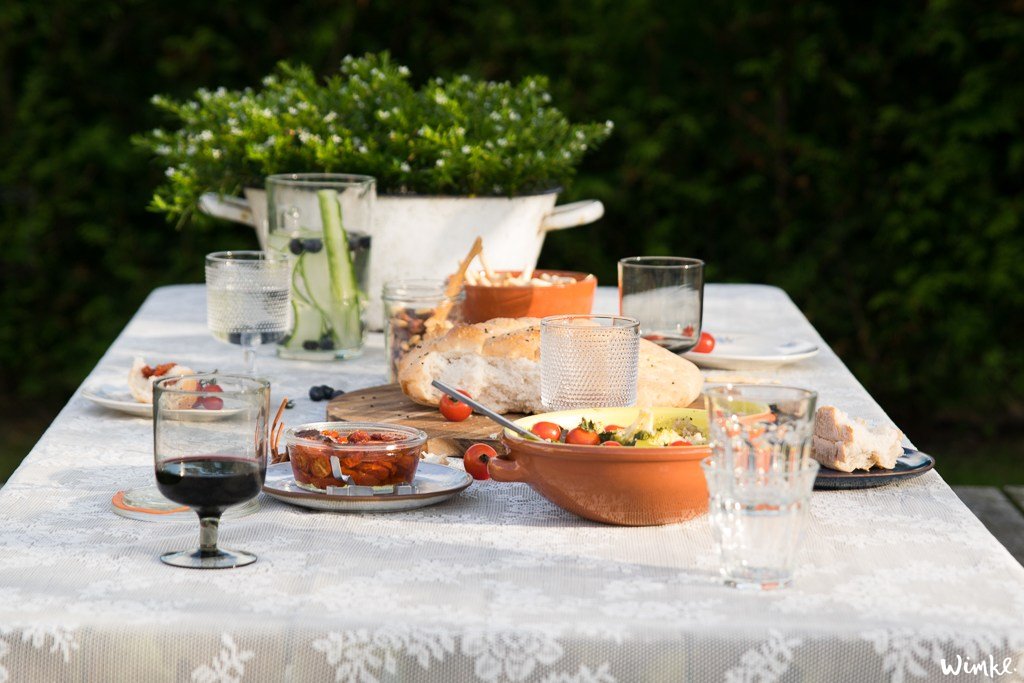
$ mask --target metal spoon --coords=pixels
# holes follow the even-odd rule
[[[472,407],[474,411],[490,419],[503,427],[511,430],[517,434],[528,440],[539,441],[542,440],[532,433],[519,426],[497,413],[474,400],[460,393],[455,389],[437,380],[433,380],[431,385],[455,400],[463,402]]]

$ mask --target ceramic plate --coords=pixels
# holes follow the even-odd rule
[[[904,447],[904,455],[898,458],[894,469],[890,470],[878,469],[849,473],[822,468],[817,476],[814,488],[818,490],[871,488],[894,482],[916,477],[932,469],[935,464],[935,459],[928,454]]]
[[[133,398],[127,389],[121,389],[108,385],[94,387],[87,387],[82,390],[82,396],[99,405],[109,409],[140,417],[152,417],[152,405],[139,403]],[[237,414],[241,409],[225,410],[170,410],[164,412],[173,419],[200,421],[211,421],[228,417]]]
[[[353,496],[312,492],[298,486],[293,478],[290,462],[271,465],[268,469],[263,491],[270,496],[283,502],[316,510],[369,512],[410,510],[435,504],[451,498],[472,484],[472,478],[463,471],[441,465],[420,462],[413,483],[414,493]]]
[[[819,349],[815,344],[803,340],[763,335],[747,334],[720,333],[715,335],[715,348],[709,353],[698,353],[691,351],[681,355],[702,367],[713,369],[751,369],[775,366],[792,363],[812,357],[818,353]]]

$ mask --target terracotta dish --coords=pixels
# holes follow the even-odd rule
[[[708,492],[700,461],[711,454],[707,445],[651,448],[585,446],[526,440],[506,429],[501,438],[509,453],[488,462],[489,473],[494,480],[504,482],[524,482],[557,506],[585,518],[611,524],[635,526],[661,525],[689,520],[706,512],[708,504]],[[608,424],[630,425],[640,412],[635,408],[605,408],[547,413],[516,420],[517,424],[528,429],[538,421],[551,421],[565,428],[576,427],[584,416]],[[707,433],[707,411],[696,409],[656,408],[655,419],[689,417],[697,427]]]
[[[463,318],[466,323],[482,322],[495,318],[542,317],[567,314],[586,314],[591,312],[597,279],[585,273],[565,271],[535,271],[535,276],[545,273],[557,276],[573,278],[574,282],[556,284],[549,286],[489,286],[464,284]],[[518,276],[521,271],[498,271]]]

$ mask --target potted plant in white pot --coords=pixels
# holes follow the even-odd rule
[[[445,277],[478,235],[483,237],[492,266],[500,269],[534,268],[547,231],[587,224],[601,217],[604,207],[594,199],[556,207],[558,190],[573,174],[584,154],[609,135],[612,123],[571,124],[552,104],[545,77],[529,77],[516,84],[481,81],[462,76],[447,80],[436,78],[414,88],[408,68],[393,63],[386,54],[344,58],[339,73],[319,82],[309,67],[281,64],[258,89],[198,91],[193,99],[182,101],[156,96],[154,103],[177,118],[176,130],[157,129],[136,139],[166,165],[166,181],[157,189],[151,206],[173,218],[186,221],[198,206],[204,213],[252,225],[262,246],[266,245],[267,217],[263,178],[274,173],[321,171],[355,173],[376,177],[378,194],[369,267],[370,325],[380,325],[380,290],[386,280],[414,277]]]

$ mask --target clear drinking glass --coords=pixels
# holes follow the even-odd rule
[[[362,352],[363,338],[362,310],[367,298],[365,294],[376,191],[375,180],[370,176],[316,173],[270,175],[266,181],[268,208],[268,247],[278,253],[291,255],[294,259],[291,287],[294,328],[291,335],[279,344],[278,355],[287,358],[324,361],[358,356]]]
[[[709,388],[705,391],[712,455],[701,463],[709,489],[709,518],[720,553],[720,572],[726,584],[735,587],[765,590],[788,586],[792,582],[796,554],[806,521],[811,493],[819,465],[809,458],[816,398],[815,392],[798,388],[761,385],[729,385]]]
[[[289,302],[290,264],[288,256],[260,251],[213,252],[206,256],[205,274],[207,298],[207,321],[210,332],[219,341],[240,345],[243,349],[247,374],[256,375],[256,349],[260,344],[277,342],[286,337],[291,325]]]
[[[546,410],[564,410],[581,408],[633,406],[636,402],[639,358],[639,324],[635,319],[609,315],[564,315],[545,317],[541,323],[541,402]]]
[[[462,303],[466,295],[463,290],[453,297],[448,297],[446,291],[447,285],[444,280],[424,279],[412,279],[385,283],[383,290],[385,347],[385,354],[388,361],[388,382],[394,382],[397,378],[398,363],[410,349],[422,343],[429,321],[439,312],[438,318],[454,322],[462,321]]]
[[[200,543],[198,549],[166,553],[160,557],[164,563],[174,566],[205,569],[244,566],[257,560],[253,554],[219,548],[217,542],[220,519],[226,509],[254,498],[260,491],[265,479],[269,445],[268,439],[270,386],[266,381],[244,376],[207,374],[165,378],[154,384],[154,448],[156,481],[161,493],[170,500],[193,509],[200,519]],[[187,409],[201,403],[210,411],[220,411],[221,420],[188,420]]]
[[[622,258],[618,264],[620,314],[637,319],[641,327],[641,336],[674,352],[690,351],[699,341],[701,330],[704,281],[704,261],[691,258],[659,256]]]

